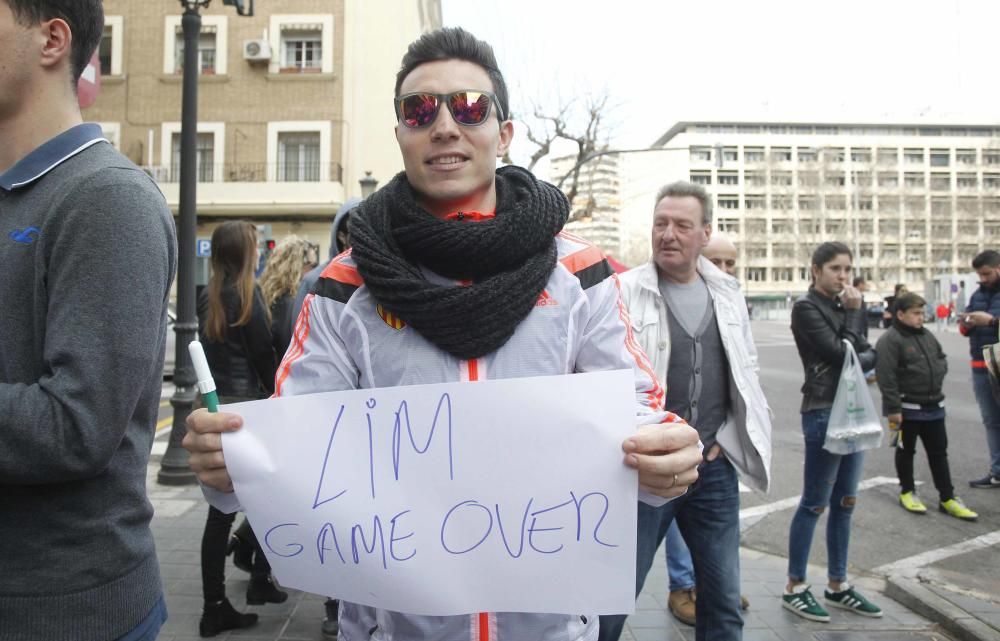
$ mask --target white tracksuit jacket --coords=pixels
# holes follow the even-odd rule
[[[635,373],[637,423],[667,423],[681,420],[662,410],[664,391],[631,333],[627,312],[620,298],[618,280],[598,248],[563,231],[556,238],[559,261],[534,309],[518,326],[510,341],[492,354],[470,361],[462,361],[439,349],[375,303],[356,268],[349,251],[333,259],[303,305],[291,343],[276,376],[276,397],[348,389],[551,375],[631,368]],[[493,612],[454,616],[420,616],[345,603],[340,608],[341,641],[405,641],[422,640],[465,641],[581,641],[597,639],[597,617],[589,614],[572,615]],[[640,492],[641,500],[659,505],[666,501]],[[434,282],[448,283],[452,281],[424,272]]]

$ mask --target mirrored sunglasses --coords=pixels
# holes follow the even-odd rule
[[[487,92],[468,90],[461,90],[445,94],[438,94],[422,92],[403,95],[395,100],[396,114],[398,119],[405,127],[414,129],[426,127],[432,124],[438,115],[442,102],[446,103],[454,121],[462,125],[471,126],[479,125],[487,120],[490,112],[491,104],[497,101],[495,94]],[[499,121],[504,120],[502,111],[497,103]]]

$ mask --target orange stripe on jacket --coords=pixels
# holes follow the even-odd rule
[[[311,306],[316,295],[311,293],[305,297],[293,334],[292,341],[281,362],[276,377],[274,397],[280,397],[282,385],[289,375],[292,363],[304,353],[304,344],[309,335],[310,325]]]
[[[344,252],[334,257],[323,271],[321,277],[335,280],[344,283],[360,287],[364,284],[363,280],[356,267],[344,264],[340,261],[349,256],[352,251],[349,249]]]
[[[604,255],[598,247],[591,245],[564,258],[560,261],[571,273],[575,274],[587,268],[599,263],[605,259]]]
[[[616,289],[620,317],[625,326],[626,334],[625,347],[636,361],[640,369],[647,374],[651,380],[653,387],[647,394],[651,409],[658,410],[662,408],[665,391],[660,384],[647,357],[638,344],[633,334],[629,315],[622,298],[619,280],[617,274],[612,274]]]

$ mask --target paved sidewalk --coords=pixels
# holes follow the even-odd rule
[[[914,578],[911,585],[899,585],[874,578],[858,578],[855,583],[886,612],[883,619],[868,619],[833,609],[831,624],[810,623],[781,608],[779,596],[785,581],[786,559],[745,549],[741,553],[743,592],[750,601],[744,633],[745,641],[948,641],[1000,641],[1000,604],[979,600],[966,591],[962,598],[953,597],[950,608],[934,607],[942,605],[928,596],[946,592],[938,585],[932,590]],[[198,624],[202,606],[200,572],[200,540],[207,508],[197,487],[174,488],[157,485],[155,479],[159,456],[155,457],[148,470],[149,495],[156,510],[153,525],[170,616],[158,641],[186,641],[198,639]],[[321,641],[320,624],[324,613],[322,597],[291,590],[287,603],[247,608],[244,598],[249,576],[229,565],[227,569],[227,593],[237,610],[258,612],[261,619],[253,628],[220,634],[216,639],[239,639],[247,641]],[[637,604],[637,612],[628,619],[623,641],[685,641],[694,639],[694,629],[677,622],[666,610],[666,574],[662,547]],[[969,624],[945,635],[941,625],[921,615],[955,618]],[[825,575],[824,569],[810,567],[809,574],[816,581]],[[907,604],[908,608],[886,596],[886,590]]]

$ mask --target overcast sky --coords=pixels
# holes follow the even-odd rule
[[[902,122],[925,121],[1000,122],[1000,3],[996,0],[732,0],[681,2],[671,0],[442,0],[445,25],[461,25],[492,44],[511,89],[513,108],[522,107],[530,100],[559,102],[583,93],[607,91],[615,105],[612,147],[647,147],[677,121],[686,119],[851,120]],[[515,139],[515,160],[523,160],[532,149],[520,131]]]

